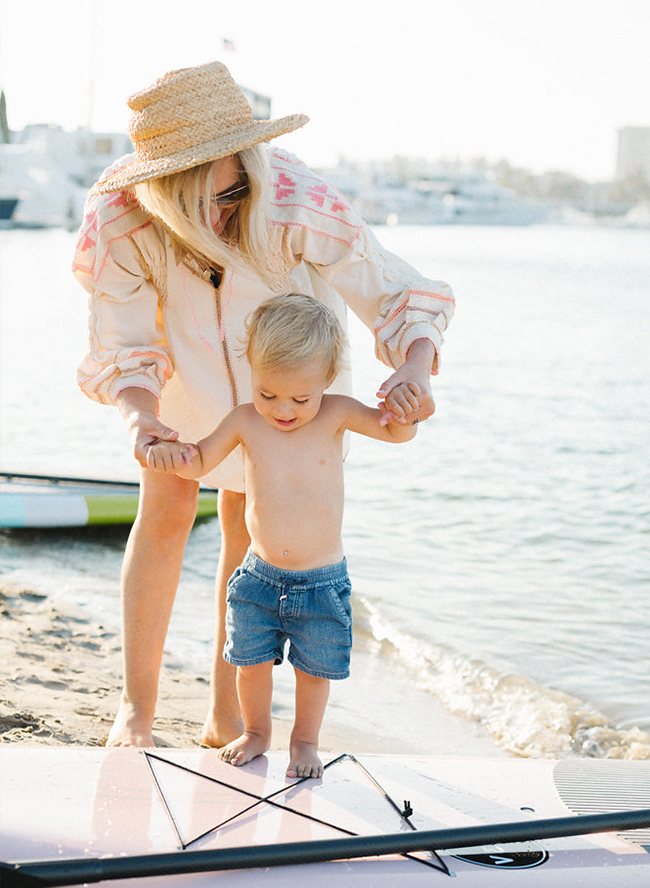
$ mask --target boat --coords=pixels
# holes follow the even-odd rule
[[[516,194],[512,190],[500,185],[488,176],[474,175],[459,178],[450,184],[443,197],[443,202],[449,213],[448,224],[525,226],[547,222],[550,215],[550,206],[539,201],[528,200]]]
[[[89,187],[104,169],[118,157],[133,149],[126,133],[92,132],[80,127],[70,133],[57,124],[30,124],[22,130],[13,132],[11,144],[0,144],[0,163],[2,192],[6,197],[18,197],[18,204],[5,227],[24,229],[35,229],[52,227],[77,228],[83,217],[83,208]]]
[[[323,175],[350,201],[367,223],[374,225],[487,225],[526,226],[550,221],[551,207],[547,203],[523,198],[510,189],[500,185],[487,171],[465,172],[458,170],[433,172],[418,168],[416,163],[409,170],[409,163],[405,160],[403,170],[341,163],[338,168],[323,170]]]
[[[8,227],[11,222],[12,217],[19,201],[17,197],[0,197],[0,227]]]
[[[105,170],[119,158],[134,151],[127,132],[96,131],[80,126],[70,132],[57,123],[39,123],[28,125],[21,130],[12,132],[11,142],[3,143],[0,136],[0,185],[5,203],[4,210],[0,199],[0,227],[30,229],[61,227],[73,230],[81,223],[85,203],[89,189]],[[256,119],[262,119],[271,117],[271,97],[246,87],[242,87]],[[93,83],[88,87],[91,104],[93,99]],[[13,206],[8,202],[15,197]]]
[[[136,482],[4,472],[0,472],[0,528],[37,528],[129,524],[133,522],[137,513],[140,485]],[[207,517],[217,514],[217,490],[200,488],[197,517]]]
[[[157,749],[70,747],[33,747],[17,745],[0,749],[0,872],[3,888],[36,888],[128,879],[130,888],[293,886],[309,884],[311,888],[397,888],[452,884],[460,886],[515,885],[519,888],[586,884],[603,888],[630,888],[650,883],[650,762],[585,759],[552,760],[339,754],[326,761],[323,779],[286,779],[286,754],[273,751],[237,768],[220,761],[213,749]]]

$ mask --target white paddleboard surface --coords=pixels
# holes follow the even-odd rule
[[[91,525],[122,524],[132,523],[136,516],[139,498],[139,483],[135,483],[4,473],[0,473],[0,527],[15,528],[76,527]],[[217,491],[202,489],[199,496],[198,515],[203,516],[217,513]]]
[[[337,827],[359,835],[395,834],[406,826],[381,789],[401,808],[409,801],[413,826],[426,830],[528,820],[650,807],[650,762],[579,760],[577,764],[545,760],[430,758],[367,755],[345,758],[327,768],[323,780],[309,780],[287,790],[286,754],[273,752],[239,768],[220,762],[213,750],[62,748],[13,747],[0,750],[0,860],[8,862],[168,853],[346,837]],[[621,835],[611,833],[439,852],[454,876],[449,886],[588,886],[619,888],[650,886],[650,830]],[[277,886],[308,885],[312,888],[394,888],[445,885],[451,877],[415,860],[396,856],[281,867],[130,879],[131,888]],[[256,800],[274,794],[275,807]],[[304,818],[298,811],[331,825]]]

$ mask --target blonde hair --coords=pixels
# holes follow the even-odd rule
[[[167,176],[158,177],[135,185],[134,189],[139,202],[145,209],[162,222],[171,236],[177,261],[191,257],[202,271],[247,265],[274,288],[278,288],[278,278],[282,276],[285,264],[274,255],[269,235],[269,163],[266,150],[259,144],[239,151],[236,156],[248,178],[250,193],[239,205],[220,237],[212,230],[209,220],[211,189],[215,170],[221,160],[213,161]]]
[[[313,297],[292,293],[270,299],[259,305],[250,316],[246,324],[246,356],[250,364],[268,370],[298,366],[312,360],[322,359],[327,368],[328,379],[333,379],[342,369],[347,342],[344,331],[336,315],[323,303]]]

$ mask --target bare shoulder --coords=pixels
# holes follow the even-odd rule
[[[253,418],[254,409],[252,404],[243,404],[233,408],[227,413],[208,437],[208,439],[217,440],[221,441],[234,438],[241,439],[251,425]]]
[[[260,417],[252,403],[244,403],[233,408],[226,416],[223,422],[228,424],[229,428],[234,432],[240,435],[245,435],[247,431],[253,429],[258,422]]]
[[[234,419],[245,420],[249,419],[258,414],[252,402],[247,402],[232,408],[228,416],[232,416]]]

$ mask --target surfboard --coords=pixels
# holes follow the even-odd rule
[[[135,518],[138,506],[139,486],[138,482],[115,482],[107,480],[11,473],[3,472],[0,476],[0,528],[15,528],[76,527],[93,525],[130,524]],[[217,514],[217,490],[201,489],[199,495],[198,517],[205,517]]]
[[[0,855],[3,888],[47,888],[52,885],[131,879],[131,888],[294,886],[309,884],[310,888],[397,888],[452,884],[460,886],[575,886],[579,884],[616,888],[650,885],[650,763],[585,759],[549,760],[359,755],[340,754],[327,760],[323,779],[286,780],[286,753],[270,752],[237,769],[219,760],[213,750],[8,746],[0,751]]]

